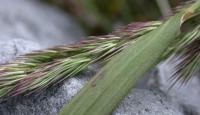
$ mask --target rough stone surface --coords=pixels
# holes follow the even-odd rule
[[[170,100],[165,94],[157,90],[136,89],[135,89],[133,89],[130,93],[124,100],[120,105],[113,115],[183,115],[182,110],[179,110],[177,105]]]
[[[33,50],[37,50],[41,48],[40,47],[38,43],[32,42],[28,40],[18,39],[12,38],[14,39],[10,40],[7,38],[2,38],[0,37],[1,40],[0,45],[1,46],[0,51],[0,64],[1,64],[5,63],[14,58],[17,56],[27,53]]]
[[[168,62],[168,60],[158,66],[159,71],[158,86],[161,90],[170,96],[172,96],[171,97],[173,101],[178,103],[179,105],[183,107],[185,114],[186,115],[200,115],[200,105],[199,107],[200,101],[200,97],[199,99],[200,91],[200,81],[198,77],[200,75],[195,76],[185,85],[181,85],[181,83],[179,82],[175,83],[177,84],[169,90],[169,88],[172,84],[170,83],[173,83],[169,80],[170,78],[172,72],[173,74],[172,66],[173,68],[174,64]]]
[[[64,105],[64,104],[68,103],[71,99],[81,88],[86,83],[87,79],[88,78],[83,78],[81,79],[78,77],[74,78],[72,78],[68,79],[65,83],[61,85],[61,84],[55,87],[52,87],[38,95],[34,95],[26,96],[25,97],[19,96],[15,98],[11,99],[6,102],[2,103],[0,106],[0,114],[3,115],[57,115],[59,111]]]
[[[43,3],[40,3],[39,0],[0,0],[0,36],[7,36],[10,38],[22,38],[38,42],[42,47],[48,47],[54,45],[62,44],[71,43],[83,37],[84,35],[82,31],[78,25],[66,14],[57,8],[52,6],[47,5]]]

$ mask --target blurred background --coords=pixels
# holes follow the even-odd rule
[[[159,20],[173,14],[172,12],[175,7],[186,0],[0,0],[0,41],[11,39],[21,39],[30,40],[38,43],[44,48],[56,45],[73,43],[82,39],[86,36],[95,35],[99,35],[106,34],[110,32],[114,29],[132,22],[141,21]]]
[[[140,21],[157,20],[167,16],[172,15],[172,9],[182,2],[187,0],[43,0],[52,5],[56,5],[57,7],[61,8],[77,20],[81,26],[85,31],[87,34],[92,35],[104,34],[109,32],[114,28],[118,26],[124,25],[135,21]]]

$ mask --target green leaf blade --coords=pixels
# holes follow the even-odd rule
[[[112,111],[120,101],[124,98],[134,85],[137,80],[155,65],[160,62],[160,58],[173,39],[177,36],[182,22],[182,18],[185,13],[180,13],[175,16],[168,21],[163,25],[156,30],[147,34],[139,39],[133,44],[112,59],[112,61],[108,63],[109,64],[93,78],[78,94],[69,104],[65,106],[63,110],[61,111],[60,115],[110,115]]]

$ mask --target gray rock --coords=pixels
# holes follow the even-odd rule
[[[200,82],[198,76],[198,75],[193,77],[187,84],[183,85],[182,86],[180,82],[175,83],[177,84],[169,90],[170,87],[172,82],[169,80],[172,73],[173,73],[173,69],[171,68],[175,65],[174,64],[168,62],[170,61],[167,60],[158,66],[159,72],[159,76],[158,80],[159,82],[158,87],[169,96],[170,96],[173,101],[177,103],[181,106],[182,106],[184,111],[186,115],[200,115],[200,105],[199,107],[200,101],[200,97],[199,99],[200,91]]]
[[[12,40],[10,40],[7,38],[0,38],[1,39],[0,46],[1,46],[0,51],[0,64],[6,63],[11,60],[17,56],[27,53],[33,50],[37,50],[41,48],[40,47],[38,43],[32,42],[28,40],[19,39],[18,37],[18,39],[12,38]]]
[[[65,104],[69,102],[74,95],[81,89],[86,82],[86,80],[88,79],[84,78],[81,79],[77,77],[75,78],[71,78],[67,80],[64,84],[55,86],[57,87],[52,87],[47,90],[37,95],[31,94],[33,95],[27,96],[19,96],[15,98],[11,99],[6,102],[0,104],[0,114],[3,115],[57,115],[59,111]]]
[[[77,40],[80,40],[84,35],[81,29],[80,28],[73,19],[72,19],[66,14],[57,8],[52,6],[49,6],[43,3],[41,3],[37,0],[0,0],[0,36],[5,36],[11,38],[22,38],[38,42],[42,47],[48,47],[54,45],[64,44],[71,43]]]
[[[183,113],[181,109],[177,109],[180,107],[174,103],[163,93],[157,90],[153,90],[137,89],[133,89],[130,93],[119,106],[113,115],[183,115]]]

